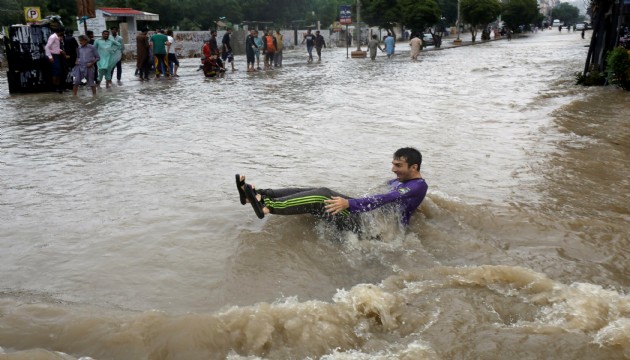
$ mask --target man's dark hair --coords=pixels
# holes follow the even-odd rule
[[[410,147],[404,147],[406,148],[401,148],[397,150],[394,154],[394,159],[400,159],[404,158],[410,168],[414,164],[418,164],[418,169],[419,171],[422,161],[422,157],[421,153],[417,149]]]

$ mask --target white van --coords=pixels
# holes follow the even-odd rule
[[[553,20],[552,28],[553,27],[558,27],[562,25],[562,24],[559,19],[557,19]]]

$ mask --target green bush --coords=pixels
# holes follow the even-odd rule
[[[602,73],[597,70],[595,66],[591,66],[589,71],[585,76],[582,72],[575,73],[576,84],[586,86],[601,86],[605,85],[606,79]]]
[[[618,46],[607,54],[607,64],[606,68],[607,76],[607,80],[612,84],[622,88],[625,90],[630,90],[630,55],[628,50]]]

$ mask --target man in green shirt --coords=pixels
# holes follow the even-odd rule
[[[98,66],[98,73],[97,84],[99,84],[105,76],[106,81],[106,87],[109,88],[111,84],[113,69],[121,57],[121,50],[122,44],[111,38],[108,30],[104,30],[100,39],[95,40],[94,47],[97,49],[100,59],[97,64]]]
[[[170,46],[170,42],[168,42],[168,37],[164,34],[164,30],[159,29],[158,32],[150,37],[150,45],[152,49],[154,60],[156,78],[159,78],[161,73],[170,78],[170,72],[167,59],[168,49]]]

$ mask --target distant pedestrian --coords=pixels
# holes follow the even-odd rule
[[[210,54],[216,57],[216,60],[218,67],[224,70],[224,65],[221,59],[221,51],[218,46],[217,39],[217,31],[215,30],[211,30],[211,37],[208,43],[209,47]]]
[[[319,30],[315,32],[315,38],[314,42],[316,50],[318,57],[318,62],[321,62],[321,53],[322,47],[326,49],[326,45],[324,37],[321,35]]]
[[[111,86],[112,80],[113,69],[120,59],[120,49],[122,45],[118,42],[110,38],[110,33],[107,29],[102,32],[101,38],[96,40],[94,46],[97,50],[100,58],[98,62],[98,78],[97,82],[100,83],[104,77],[106,80],[106,87],[108,88]]]
[[[411,35],[411,39],[409,43],[410,47],[411,59],[415,61],[417,60],[418,56],[419,55],[422,48],[423,42],[421,38],[416,34],[415,33]]]
[[[203,67],[203,63],[205,60],[211,56],[210,45],[210,41],[209,39],[205,41],[203,46],[202,47],[202,51],[201,62],[202,64],[198,70],[201,70]]]
[[[116,71],[116,77],[118,82],[122,81],[121,80],[122,72],[122,61],[124,54],[124,41],[122,37],[123,36],[120,36],[118,32],[118,28],[114,27],[113,27],[109,30],[111,30],[110,38],[115,41],[121,44],[121,46],[119,50],[120,54],[120,60],[116,63],[115,67]],[[112,68],[112,78],[113,76],[114,68],[113,70]]]
[[[302,43],[306,43],[308,58],[307,62],[310,63],[313,61],[312,51],[314,46],[315,36],[311,33],[311,29],[308,29],[306,35],[305,33],[303,38]]]
[[[266,31],[263,37],[263,46],[265,53],[265,57],[264,62],[266,70],[271,70],[273,67],[273,63],[276,49],[277,45],[276,44],[276,39],[272,35],[270,31]]]
[[[62,94],[64,90],[61,80],[64,75],[65,59],[65,54],[62,48],[62,40],[64,32],[64,28],[60,27],[55,30],[55,32],[49,36],[47,43],[45,46],[45,53],[48,58],[52,68],[52,79],[54,90]]]
[[[246,38],[245,43],[246,56],[247,64],[247,72],[251,72],[256,71],[256,51],[259,51],[259,48],[257,44],[255,39],[257,38],[256,34],[256,30],[252,29]]]
[[[283,36],[281,33],[280,29],[277,29],[275,33],[276,45],[277,43],[276,52],[274,58],[274,67],[280,67],[282,66],[283,54]]]
[[[207,42],[209,49],[210,52],[214,55],[219,55],[220,57],[221,51],[218,46],[217,39],[217,31],[215,30],[211,30],[210,33],[210,38]]]
[[[177,73],[178,68],[180,64],[177,58],[175,47],[175,41],[174,36],[172,30],[168,30],[166,35],[168,39],[169,44],[168,51],[168,56],[169,68],[171,71],[171,75],[175,77],[180,77]]]
[[[389,32],[384,40],[385,48],[387,55],[388,59],[391,59],[394,54],[395,48],[395,38]]]
[[[96,96],[95,69],[95,65],[100,59],[97,49],[93,45],[89,44],[89,38],[85,35],[79,35],[79,41],[80,47],[78,48],[78,52],[73,71],[73,95],[76,96],[78,91],[78,87],[83,79],[85,78],[87,82],[86,84],[91,87],[92,94]]]
[[[257,46],[254,48],[254,52],[256,63],[256,69],[259,70],[263,70],[260,66],[260,53],[263,49],[263,39],[259,36],[259,32],[256,30],[254,30],[254,34],[253,38],[254,44]]]
[[[381,49],[380,43],[377,38],[377,35],[373,34],[375,35],[372,35],[372,39],[369,41],[367,46],[370,52],[370,56],[371,60],[375,60],[377,53],[377,49],[380,49],[383,53],[384,51],[383,47]]]
[[[145,28],[136,36],[136,42],[137,60],[136,64],[137,70],[138,75],[141,81],[149,80],[150,62],[150,50],[149,39],[147,35],[149,29]]]
[[[231,45],[231,39],[232,29],[228,28],[222,39],[222,50],[221,57],[224,62],[226,61],[231,64],[232,71],[236,71],[234,64],[233,51]]]
[[[163,74],[170,79],[170,72],[168,62],[167,53],[167,49],[168,37],[164,34],[164,30],[159,29],[158,32],[150,37],[150,42],[151,48],[153,55],[155,71],[155,75],[156,79],[160,78],[160,75]]]
[[[202,49],[203,56],[201,60],[202,63],[201,68],[203,71],[205,76],[210,78],[213,77],[222,77],[225,71],[223,64],[220,58],[220,52],[218,49],[216,41],[216,31],[212,30],[211,33],[211,38],[206,41]]]
[[[77,58],[79,44],[73,35],[73,30],[68,28],[65,32],[65,35],[63,43],[63,49],[65,53],[65,56],[67,68],[71,73],[75,65]]]
[[[89,39],[89,44],[94,45],[95,39],[95,38],[94,34],[92,30],[88,30],[86,33]]]
[[[581,32],[581,38],[584,39],[585,39],[585,29],[583,28]]]

